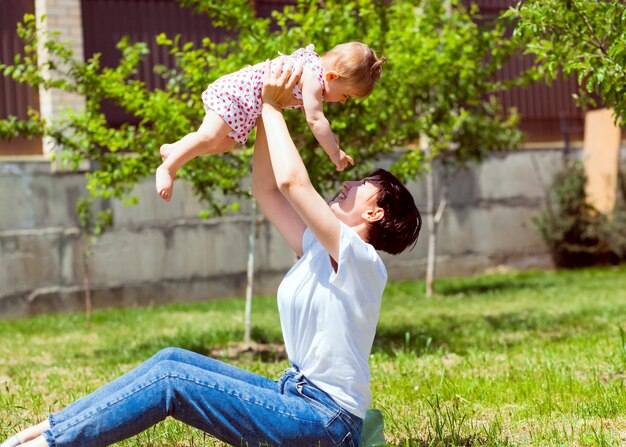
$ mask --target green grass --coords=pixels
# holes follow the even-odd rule
[[[387,441],[394,446],[626,446],[626,267],[600,269],[550,272],[537,271],[437,281],[437,295],[430,300],[423,297],[423,282],[405,282],[388,285],[371,360],[374,406],[384,411]],[[139,309],[96,311],[91,328],[86,326],[83,315],[54,315],[14,321],[0,321],[0,439],[11,434],[128,370],[163,347],[177,346],[214,356],[217,348],[243,339],[243,300],[225,300]],[[222,446],[204,434],[170,419],[148,431],[119,445],[190,446]],[[255,298],[253,339],[279,347],[282,340],[274,298]],[[288,364],[278,353],[259,355],[243,354],[227,360],[240,366],[276,378]]]

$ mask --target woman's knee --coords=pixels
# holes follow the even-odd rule
[[[154,360],[159,361],[177,360],[183,356],[186,351],[184,349],[173,347],[168,347],[163,349],[156,353],[153,357]]]

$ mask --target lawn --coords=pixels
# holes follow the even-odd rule
[[[384,411],[388,443],[397,446],[626,446],[626,266],[576,271],[533,271],[437,281],[437,295],[432,299],[424,298],[422,282],[391,283],[386,290],[378,331],[371,359],[374,406]],[[274,298],[256,298],[253,307],[253,338],[266,348],[256,353],[240,353],[223,348],[243,338],[244,301],[238,299],[171,305],[142,309],[96,311],[90,328],[81,314],[44,316],[24,320],[0,321],[0,439],[9,435],[123,373],[162,348],[177,346],[225,359],[253,371],[277,378],[288,364],[281,349],[281,335]],[[119,446],[222,446],[218,442],[171,419]]]

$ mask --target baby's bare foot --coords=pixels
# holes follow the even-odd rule
[[[160,154],[163,161],[165,161],[170,154],[172,150],[172,145],[170,144],[163,144],[160,148]]]
[[[165,202],[169,202],[172,196],[174,178],[169,171],[164,165],[160,165],[156,171],[156,189],[158,194]]]

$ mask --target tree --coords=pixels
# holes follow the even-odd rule
[[[456,1],[425,0],[420,2],[398,2],[393,4],[388,13],[389,31],[386,38],[386,52],[390,61],[389,71],[394,75],[383,80],[387,87],[387,96],[376,96],[378,114],[387,117],[389,137],[397,144],[419,143],[403,155],[394,168],[403,178],[411,178],[426,170],[427,199],[426,217],[429,233],[429,243],[426,285],[427,296],[432,295],[435,263],[436,233],[447,203],[448,184],[455,170],[481,160],[491,151],[504,150],[514,147],[522,137],[516,127],[518,118],[515,112],[504,113],[496,94],[511,85],[520,82],[522,78],[505,81],[496,81],[496,75],[504,62],[516,51],[516,47],[505,37],[505,24],[497,21],[483,28],[477,24],[477,9],[466,10]],[[441,196],[437,204],[434,195],[434,171],[441,165],[442,177]]]
[[[616,119],[621,118],[622,126],[626,121],[626,103],[624,99],[626,95],[626,3],[622,1],[554,0],[525,0],[507,12],[507,16],[515,19],[517,23],[513,35],[526,47],[526,52],[535,55],[538,68],[548,81],[554,80],[560,72],[577,75],[578,81],[583,88],[578,99],[581,105],[595,104],[594,94],[599,96],[604,105],[614,110]]]
[[[81,232],[79,238],[79,242],[82,271],[86,321],[88,325],[91,325],[93,308],[92,304],[91,285],[92,273],[90,259],[93,254],[92,248],[97,239],[108,227],[112,225],[112,213],[110,208],[105,208],[97,211],[94,202],[93,197],[90,195],[79,198],[76,204]]]

